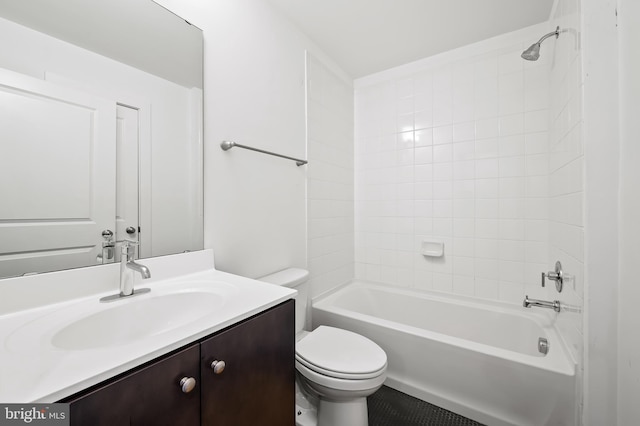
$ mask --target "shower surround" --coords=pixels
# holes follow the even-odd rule
[[[496,300],[521,303],[524,296],[546,298],[547,294],[540,286],[540,272],[549,270],[549,75],[551,42],[537,62],[521,60],[520,53],[549,29],[547,24],[541,24],[360,79],[356,81],[356,183],[356,278]],[[444,257],[424,257],[418,248],[426,237],[444,242]]]

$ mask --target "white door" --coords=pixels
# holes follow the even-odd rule
[[[97,264],[102,248],[102,230],[115,230],[116,104],[110,101],[20,74],[0,69],[0,276],[9,276]]]
[[[139,125],[138,110],[127,106],[117,105],[117,126],[116,149],[117,154],[116,179],[117,184],[116,195],[116,238],[118,242],[124,239],[139,241],[138,235],[139,225],[138,198],[139,178],[138,174],[139,166]],[[134,252],[138,259],[141,248],[139,245]],[[120,251],[116,250],[116,261],[120,261]]]

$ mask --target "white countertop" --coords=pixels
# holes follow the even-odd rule
[[[38,306],[0,315],[0,337],[4,341],[0,351],[0,401],[4,403],[54,402],[183,346],[294,297],[294,290],[265,283],[212,269],[152,282],[147,286],[144,281],[135,287],[150,287],[152,292],[129,299],[108,303],[100,303],[99,298],[115,291],[88,295],[76,299]],[[224,301],[189,323],[165,330],[157,334],[110,346],[76,350],[61,349],[51,344],[52,336],[61,328],[78,318],[96,313],[123,303],[130,303],[147,298],[156,297],[168,288],[187,292],[194,289],[206,290],[219,288],[223,295]],[[176,306],[172,309],[188,310],[190,306]]]

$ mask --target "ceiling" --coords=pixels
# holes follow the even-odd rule
[[[357,78],[505,33],[546,21],[550,16],[553,0],[268,0],[297,26],[352,77]]]

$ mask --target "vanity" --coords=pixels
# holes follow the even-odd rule
[[[293,425],[295,401],[294,334],[294,291],[215,270],[212,250],[204,250],[203,171],[203,31],[150,0],[66,0],[62,2],[6,0],[0,7],[0,104],[4,126],[0,129],[0,178],[11,185],[0,185],[0,403],[69,403],[71,425]],[[122,247],[135,244],[137,252],[126,251],[124,261],[139,273],[124,287],[151,291],[118,299]]]
[[[211,250],[160,257],[144,260],[153,275],[149,280],[136,280],[135,288],[148,287],[151,292],[103,304],[99,299],[117,290],[115,286],[116,264],[4,280],[0,285],[6,293],[19,295],[23,291],[36,295],[29,300],[11,304],[5,300],[0,306],[0,335],[4,340],[0,352],[0,400],[4,402],[69,402],[72,425],[255,425],[293,425],[295,401],[294,330],[294,291],[215,270]],[[74,290],[80,296],[69,300],[54,291],[68,293],[69,282],[80,283],[93,279],[88,291],[77,285]],[[9,307],[21,303],[18,309]]]

